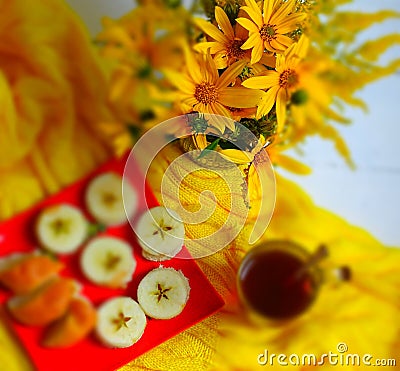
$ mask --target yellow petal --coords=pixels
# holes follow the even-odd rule
[[[203,149],[206,147],[207,147],[208,143],[206,137],[206,135],[202,134],[197,134],[192,137],[197,148],[202,150]]]
[[[230,107],[239,108],[248,108],[255,107],[260,101],[260,100],[265,93],[259,90],[252,90],[244,88],[238,87],[232,87],[230,88],[226,88],[219,93],[219,101],[226,106]]]
[[[246,18],[237,18],[236,20],[238,24],[245,28],[246,29],[251,32],[258,33],[259,31],[259,29],[255,23],[250,20]]]
[[[185,43],[183,48],[185,54],[186,64],[188,67],[188,71],[193,80],[196,84],[201,84],[199,83],[203,82],[203,77],[202,72],[200,66],[193,53],[192,50],[190,50],[189,46]]]
[[[284,35],[277,35],[277,39],[276,40],[285,48],[287,48],[293,44],[295,42],[292,39]]]
[[[115,101],[119,99],[121,95],[125,93],[127,88],[132,84],[132,71],[128,68],[119,68],[119,69],[115,71],[113,76],[112,77],[112,83],[109,94],[109,97],[111,101]]]
[[[252,77],[244,81],[243,81],[242,85],[248,88],[257,89],[267,89],[271,87],[279,84],[279,74],[275,71],[267,71],[269,72],[265,72],[265,75]]]
[[[279,26],[282,21],[286,19],[286,15],[287,17],[293,10],[294,4],[294,0],[289,0],[285,2],[280,3],[282,4],[281,5],[277,11],[273,13],[268,23],[273,24],[277,24],[279,28]]]
[[[201,113],[212,113],[207,107],[206,109],[206,105],[202,104],[204,103],[198,102],[193,108],[193,110]]]
[[[300,106],[293,105],[289,108],[291,109],[291,114],[293,118],[293,120],[296,126],[297,127],[301,130],[304,128],[305,124],[305,111],[304,107]]]
[[[286,60],[285,55],[281,54],[278,54],[276,57],[276,68],[275,68],[278,73],[282,73],[287,67],[286,64]]]
[[[257,42],[252,50],[251,55],[251,64],[254,64],[259,62],[262,58],[264,51],[264,43],[260,40],[261,41]]]
[[[270,19],[271,15],[276,4],[276,0],[267,0],[269,1],[264,1],[263,8],[263,19],[265,24],[267,24],[269,19]]]
[[[246,64],[246,61],[239,61],[234,63],[226,69],[223,73],[219,78],[215,86],[219,89],[223,88],[227,86],[235,80],[237,76],[239,76],[243,69]]]
[[[231,115],[228,109],[221,104],[217,102],[212,105],[212,109],[214,113],[225,117],[229,119]],[[224,120],[224,123],[227,123],[227,125],[231,126],[230,121],[232,120]],[[233,127],[232,128],[233,130]]]
[[[203,19],[195,19],[194,21],[197,26],[205,33],[211,37],[215,40],[222,43],[228,43],[229,39],[215,26]]]
[[[287,47],[279,43],[276,39],[272,39],[272,40],[266,43],[265,42],[266,49],[267,49],[274,52],[280,53],[284,52],[287,48]]]
[[[184,104],[192,108],[198,103],[197,99],[193,97],[188,97],[182,100],[183,105]]]
[[[227,67],[227,63],[228,59],[226,53],[223,51],[216,53],[214,57],[214,61],[218,69],[224,69]]]
[[[248,39],[241,47],[242,50],[245,50],[253,48],[256,44],[257,43],[262,42],[261,38],[258,32],[256,33],[252,33],[250,34]]]
[[[218,71],[215,63],[211,56],[209,50],[208,52],[205,56],[206,63],[206,67],[203,72],[205,76],[207,82],[214,84],[216,83],[219,77]]]
[[[278,127],[278,131],[282,130],[284,126],[286,119],[286,106],[288,97],[287,94],[286,89],[279,89],[278,94],[276,100],[276,108]]]
[[[262,16],[260,10],[256,11],[252,8],[248,6],[244,6],[240,8],[245,11],[256,24],[261,27],[262,24],[263,26],[263,21]]]
[[[222,150],[217,151],[223,155],[227,157],[230,160],[237,164],[246,164],[250,163],[253,159],[254,157],[251,153],[244,151],[236,149],[226,149]]]
[[[231,40],[233,40],[235,36],[234,33],[232,26],[226,14],[222,8],[216,5],[215,10],[215,17],[218,24],[221,28],[224,34]]]
[[[279,31],[281,34],[285,34],[290,32],[296,29],[296,25],[301,22],[304,21],[307,16],[305,13],[297,13],[287,16],[283,22],[279,24]]]
[[[311,173],[312,172],[311,168],[296,160],[295,159],[285,155],[278,153],[280,154],[274,154],[271,159],[271,160],[279,166],[280,166],[296,174],[303,175],[307,175]]]
[[[286,58],[291,61],[292,65],[297,65],[300,60],[304,58],[307,54],[309,47],[310,41],[308,37],[303,34],[300,38],[299,41],[288,48],[285,53]]]
[[[209,50],[211,54],[215,54],[225,49],[225,46],[222,44],[218,42],[201,42],[193,46],[195,51],[200,52],[198,53],[206,54],[208,51]]]
[[[257,112],[257,119],[259,119],[263,116],[267,115],[270,111],[274,104],[275,104],[278,91],[281,88],[278,86],[274,86],[266,92],[264,96],[262,98],[261,102],[258,107]]]
[[[235,127],[234,126],[234,121],[230,119],[231,115],[229,111],[221,104],[217,102],[211,105],[210,106],[210,113],[212,113],[217,115],[224,116],[222,117],[214,116],[209,118],[209,125],[211,125],[218,129],[221,133],[224,133],[225,129],[227,126],[230,130],[234,131]]]
[[[120,44],[128,48],[133,48],[134,44],[132,39],[126,31],[122,27],[114,25],[99,34],[96,39],[100,41],[111,42],[115,43]]]
[[[170,70],[164,70],[163,72],[168,81],[181,91],[187,94],[193,95],[195,90],[195,85],[185,78],[183,76],[181,73]]]

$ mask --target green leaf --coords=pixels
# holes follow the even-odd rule
[[[209,150],[210,151],[215,150],[221,138],[218,138],[216,139],[201,151],[200,155],[198,156],[198,160],[199,159],[205,156]]]
[[[93,237],[102,232],[104,232],[107,228],[104,224],[98,223],[90,223],[88,227],[88,237]]]

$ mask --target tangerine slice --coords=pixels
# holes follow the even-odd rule
[[[24,294],[34,290],[53,277],[63,268],[63,264],[47,255],[32,253],[27,253],[23,254],[13,254],[5,258],[0,260],[0,283],[11,291],[16,294]]]
[[[96,311],[90,301],[85,298],[78,297],[73,299],[70,304],[67,313],[62,317],[51,324],[46,330],[42,341],[42,345],[49,348],[63,348],[73,346],[88,335],[94,327],[96,322]]]
[[[74,294],[77,290],[77,283],[71,279],[61,278],[57,277],[43,285],[34,291],[30,293],[13,297],[8,302],[8,308],[12,316],[22,324],[33,326],[41,326],[46,325],[64,315]]]

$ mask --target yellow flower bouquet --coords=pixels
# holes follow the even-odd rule
[[[316,135],[332,140],[336,148],[349,165],[353,166],[349,150],[338,132],[336,124],[345,124],[349,121],[341,114],[343,103],[364,108],[363,102],[355,96],[356,92],[370,82],[395,72],[399,66],[399,60],[393,60],[384,67],[376,63],[378,57],[377,48],[381,54],[399,41],[395,33],[354,47],[357,34],[374,24],[399,15],[392,11],[369,13],[341,11],[339,6],[349,2],[317,1],[225,1],[203,0],[200,4],[192,3],[190,11],[178,4],[161,1],[140,1],[137,7],[117,21],[104,18],[104,29],[97,37],[101,52],[110,64],[111,86],[109,98],[122,126],[109,125],[106,129],[115,139],[118,152],[122,152],[129,142],[126,130],[122,130],[125,124],[131,132],[143,131],[161,121],[180,114],[195,112],[216,114],[231,118],[248,127],[258,136],[262,135],[273,163],[300,173],[308,172],[307,167],[281,153],[301,143],[307,136]],[[216,127],[223,135],[226,128]]]

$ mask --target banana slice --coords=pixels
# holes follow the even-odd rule
[[[183,223],[179,215],[173,210],[160,206],[149,209],[141,215],[135,229],[138,239],[138,241],[143,250],[143,256],[150,260],[160,261],[169,259],[173,257],[182,249],[185,232]]]
[[[86,191],[85,198],[86,205],[91,215],[99,222],[108,226],[116,226],[121,225],[127,222],[127,216],[129,217],[133,216],[137,208],[138,200],[136,191],[126,182],[123,183],[122,177],[115,173],[109,172],[98,176],[91,181]],[[124,187],[124,198],[122,192],[122,187]]]
[[[172,268],[159,267],[151,271],[143,278],[139,284],[137,292],[138,301],[145,313],[150,317],[158,319],[170,319],[180,314],[184,308],[189,298],[190,288],[188,280],[181,271],[177,271]]]
[[[37,237],[41,245],[48,250],[57,254],[69,254],[75,252],[86,239],[88,230],[88,224],[82,212],[76,207],[66,204],[59,204],[61,205],[51,206],[42,211],[37,221],[36,228]]]
[[[137,263],[133,255],[132,247],[126,242],[114,237],[98,237],[89,242],[82,252],[81,259],[81,267],[84,274],[89,280],[96,284],[113,288],[124,287],[130,281],[135,270]]]
[[[147,322],[146,317],[142,309],[136,301],[129,297],[122,296],[120,297],[113,298],[105,302],[98,308],[97,317],[96,333],[99,338],[106,346],[114,348],[123,348],[130,347],[139,340],[144,332]]]
[[[171,258],[172,257],[161,254],[153,253],[146,252],[148,251],[144,249],[146,248],[142,248],[142,256],[146,259],[152,261],[160,262],[171,259]],[[142,245],[139,239],[139,245],[142,246]]]

